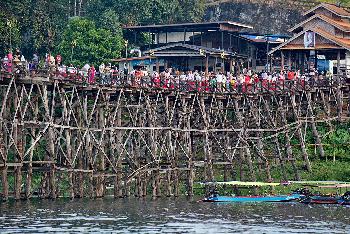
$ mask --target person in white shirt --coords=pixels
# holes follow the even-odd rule
[[[220,72],[216,74],[216,82],[218,91],[220,91],[221,93],[222,89],[223,75],[221,72]]]
[[[223,73],[222,76],[222,90],[225,91],[226,91],[226,86],[227,78]]]
[[[190,81],[194,81],[195,79],[194,80],[194,76],[192,72],[193,71],[189,71],[187,75],[187,80]]]
[[[268,79],[268,74],[264,71],[261,75],[262,79],[264,80]]]

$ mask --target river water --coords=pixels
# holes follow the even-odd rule
[[[0,233],[12,233],[67,232],[74,233],[78,232],[109,233],[215,233],[339,233],[350,233],[350,207],[345,207],[330,205],[317,205],[309,206],[304,204],[294,203],[218,204],[197,202],[196,199],[188,200],[184,197],[179,198],[143,199],[132,198],[115,200],[111,198],[106,198],[99,200],[92,200],[84,199],[71,201],[67,199],[59,199],[55,201],[45,200],[34,200],[28,201],[0,203]]]

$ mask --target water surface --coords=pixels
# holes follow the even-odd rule
[[[295,203],[225,204],[201,203],[181,197],[182,198],[141,199],[132,198],[115,200],[111,198],[106,198],[99,200],[79,199],[72,201],[65,199],[59,199],[55,201],[45,200],[36,200],[17,202],[11,202],[0,204],[0,233],[72,232],[117,233],[215,233],[325,233],[350,233],[350,207],[345,207],[330,205],[317,205],[313,206]]]

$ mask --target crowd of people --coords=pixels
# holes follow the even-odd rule
[[[147,87],[169,89],[177,89],[191,91],[195,90],[200,91],[206,91],[227,92],[235,90],[244,91],[248,89],[259,88],[267,88],[273,90],[282,85],[290,84],[299,82],[302,86],[306,83],[311,85],[327,83],[332,80],[332,74],[329,72],[324,72],[318,73],[315,69],[303,74],[299,71],[283,71],[270,73],[265,71],[258,73],[244,68],[240,74],[234,74],[230,72],[225,72],[219,71],[206,73],[202,71],[180,71],[175,69],[169,68],[159,73],[156,71],[150,72],[138,67],[129,72],[126,66],[121,71],[115,66],[102,63],[97,67],[87,64],[80,68],[72,65],[67,66],[62,63],[62,58],[60,54],[54,56],[50,54],[46,55],[44,60],[40,61],[39,56],[34,53],[31,60],[27,61],[17,48],[15,54],[9,53],[2,59],[2,71],[9,73],[26,73],[32,76],[39,72],[39,65],[52,76],[56,78],[67,79],[88,84],[95,84],[140,87]]]
[[[139,68],[130,73],[131,80],[127,83],[133,86],[148,86],[152,85],[153,87],[169,89],[197,90],[202,91],[211,91],[224,92],[236,90],[244,90],[256,88],[267,88],[271,90],[276,90],[278,86],[285,86],[295,84],[303,85],[308,84],[312,86],[317,85],[326,85],[333,81],[333,75],[329,72],[320,72],[313,70],[303,74],[298,70],[281,71],[272,73],[264,71],[260,72],[254,72],[248,69],[243,69],[242,73],[236,74],[229,72],[222,72],[222,71],[206,73],[198,70],[185,72],[169,68],[164,71],[159,73],[155,71],[150,74],[146,71]]]

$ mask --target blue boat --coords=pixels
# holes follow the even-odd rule
[[[293,193],[289,195],[264,196],[225,196],[213,195],[202,200],[205,202],[288,202],[297,200],[302,199],[306,196],[305,195],[298,193]]]

